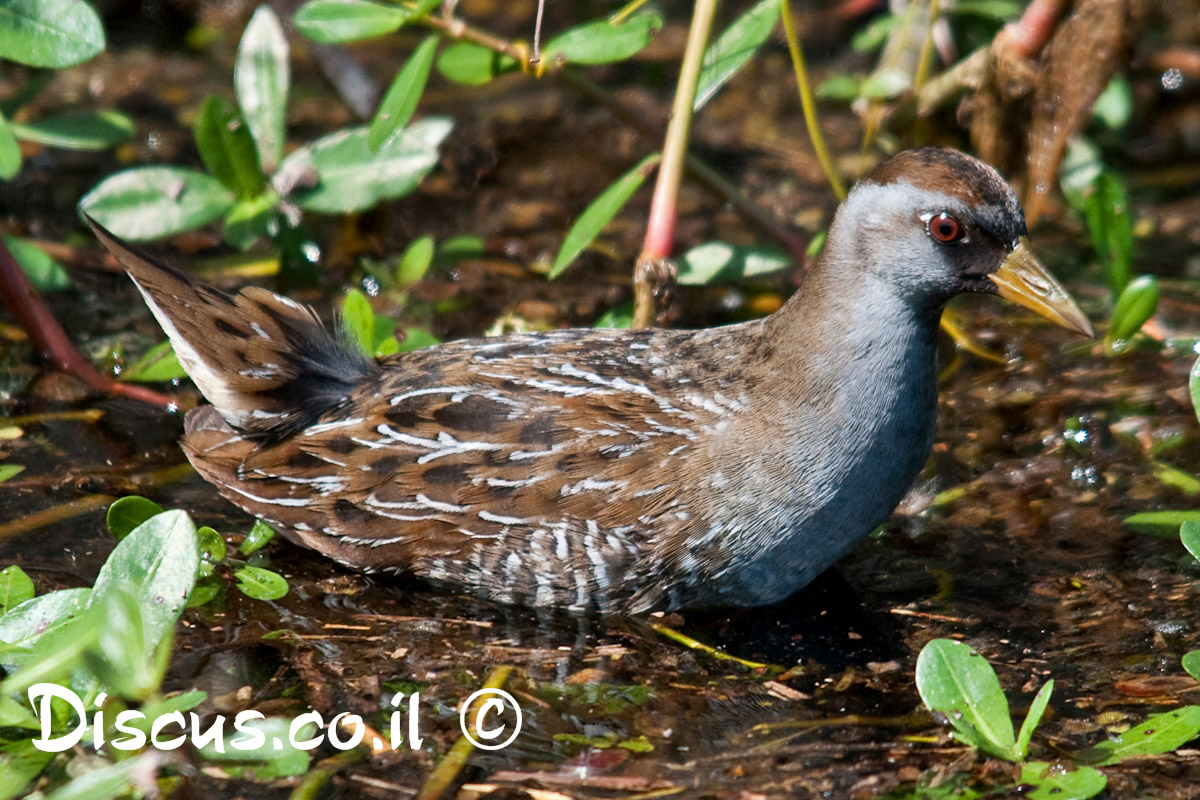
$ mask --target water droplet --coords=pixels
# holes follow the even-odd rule
[[[161,604],[165,602],[165,598],[161,596],[156,596],[155,599],[155,603],[157,604]]]
[[[1161,75],[1161,82],[1164,90],[1169,91],[1179,90],[1183,83],[1183,76],[1181,70],[1177,68],[1169,68]]]

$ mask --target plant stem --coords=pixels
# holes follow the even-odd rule
[[[797,80],[800,99],[808,132],[816,155],[835,195],[839,201],[844,200],[847,193],[844,185],[836,170],[820,129],[817,113],[800,44],[790,12],[790,4],[786,0],[780,4],[782,21]]]

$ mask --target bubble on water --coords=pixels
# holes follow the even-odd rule
[[[1181,70],[1177,68],[1169,68],[1161,75],[1161,82],[1164,90],[1171,91],[1177,90],[1183,85],[1183,76]]]

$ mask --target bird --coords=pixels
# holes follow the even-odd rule
[[[287,539],[361,571],[416,575],[438,590],[461,591],[502,604],[627,615],[669,610],[766,606],[786,599],[836,562],[890,515],[920,471],[933,443],[937,403],[937,333],[943,305],[960,293],[998,294],[1084,336],[1094,335],[1086,315],[1032,253],[1021,208],[1011,188],[993,168],[955,149],[931,147],[899,152],[861,178],[834,214],[824,250],[797,290],[775,313],[761,319],[705,329],[569,329],[460,340],[372,360],[326,329],[313,309],[257,286],[230,295],[196,281],[89,220],[98,238],[126,270],[207,402],[187,413],[181,447],[200,475],[233,504],[275,526]]]

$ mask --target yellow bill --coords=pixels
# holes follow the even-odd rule
[[[1089,320],[1066,290],[1040,263],[1029,247],[1026,238],[1022,237],[1000,269],[988,277],[998,286],[1000,296],[1035,312],[1059,325],[1089,337],[1094,337],[1094,330]]]

